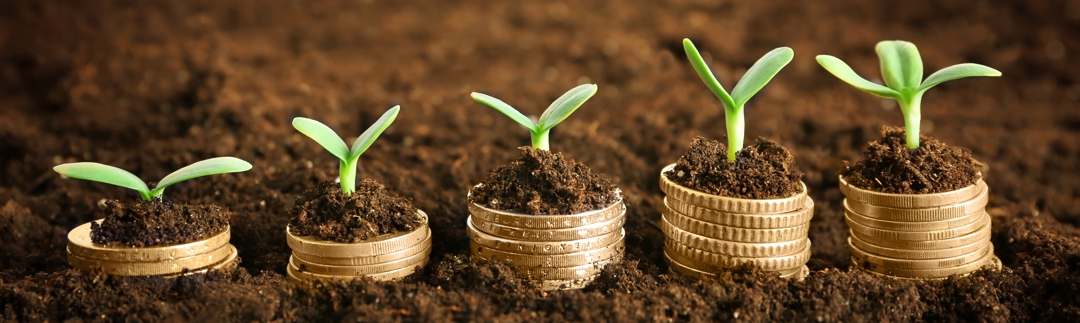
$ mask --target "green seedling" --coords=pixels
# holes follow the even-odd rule
[[[1001,72],[983,65],[971,63],[958,64],[944,68],[923,79],[923,64],[916,46],[910,42],[900,41],[882,41],[877,44],[875,48],[880,60],[881,70],[886,86],[876,84],[857,75],[846,63],[835,57],[827,55],[819,55],[815,58],[825,69],[843,81],[861,90],[877,96],[896,100],[899,104],[905,120],[906,136],[906,145],[914,150],[920,146],[919,138],[921,115],[921,101],[925,91],[945,81],[969,77],[1001,77]]]
[[[54,171],[67,177],[99,182],[136,190],[144,200],[149,201],[160,200],[165,188],[179,182],[210,175],[239,172],[250,170],[253,166],[245,161],[232,157],[218,157],[197,162],[182,168],[166,176],[157,183],[156,187],[152,190],[138,177],[120,168],[92,162],[83,162],[63,164],[53,167]]]
[[[531,135],[533,149],[549,150],[549,134],[552,128],[564,120],[597,92],[597,86],[593,84],[584,84],[571,89],[556,100],[545,110],[536,123],[509,105],[498,99],[475,91],[470,95],[475,101],[492,108],[502,113],[529,130]]]
[[[339,167],[340,186],[345,194],[350,196],[355,190],[357,163],[358,159],[391,124],[396,118],[400,110],[400,106],[394,106],[383,114],[375,123],[361,134],[354,142],[351,148],[329,127],[315,120],[301,117],[295,118],[292,123],[297,130],[315,141],[340,160]]]
[[[688,39],[683,39],[683,46],[687,56],[696,72],[715,96],[719,98],[724,107],[728,144],[727,157],[729,161],[735,161],[737,152],[743,148],[745,125],[744,109],[747,102],[767,84],[784,67],[793,59],[793,49],[786,47],[777,48],[767,53],[752,66],[737,83],[730,94],[723,87],[709,68],[692,42]]]

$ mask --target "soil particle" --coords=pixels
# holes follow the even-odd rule
[[[803,173],[796,168],[794,158],[789,151],[775,142],[762,138],[738,152],[734,162],[728,162],[726,146],[717,140],[710,140],[695,136],[686,153],[679,158],[674,168],[666,173],[667,178],[680,185],[711,194],[730,197],[750,199],[769,199],[791,197],[802,190],[800,183]]]
[[[948,145],[928,136],[920,135],[920,147],[912,150],[906,146],[906,137],[904,129],[897,127],[883,127],[882,138],[869,144],[861,159],[853,165],[848,165],[841,174],[848,183],[857,187],[874,191],[897,194],[924,194],[948,192],[975,184],[980,177],[978,172],[982,165],[974,160],[969,150]]]
[[[469,201],[494,209],[518,212],[534,215],[552,215],[573,214],[602,208],[618,200],[617,189],[608,179],[599,174],[595,174],[585,165],[565,157],[561,154],[527,147],[520,147],[521,154],[520,158],[491,172],[481,185],[472,189]]]
[[[350,197],[341,190],[339,185],[328,181],[321,182],[304,193],[296,202],[291,214],[290,229],[293,234],[304,236],[312,236],[318,239],[350,243],[362,241],[381,235],[404,231],[411,231],[421,226],[424,222],[412,202],[386,190],[382,184],[370,179],[364,179],[357,183],[356,189]]]
[[[179,203],[139,201],[132,203],[123,203],[113,200],[104,202],[105,217],[100,225],[95,222],[91,226],[91,238],[93,242],[113,246],[122,245],[136,247],[159,246],[187,243],[199,240],[220,232],[228,226],[231,212],[214,205],[192,205]]]

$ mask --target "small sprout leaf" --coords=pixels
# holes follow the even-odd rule
[[[143,199],[147,200],[151,200],[150,190],[146,184],[139,178],[131,173],[119,168],[102,164],[90,162],[78,162],[59,165],[52,168],[58,173],[67,177],[104,183],[126,188],[138,191]]]
[[[218,157],[197,162],[182,168],[164,177],[150,193],[151,196],[156,197],[160,196],[163,192],[165,188],[179,182],[191,179],[210,175],[239,172],[250,170],[252,166],[250,163],[234,157]]]
[[[902,92],[905,88],[912,92],[919,87],[923,74],[923,64],[919,53],[915,45],[909,42],[903,41],[882,41],[877,44],[875,49],[879,57],[883,77],[887,86],[892,89],[898,92]]]
[[[731,96],[735,103],[735,106],[742,107],[747,102],[769,82],[784,67],[793,59],[794,54],[792,49],[788,47],[780,47],[771,51],[758,60],[744,75],[733,89]]]
[[[550,105],[541,116],[538,122],[537,130],[542,131],[548,131],[564,120],[581,106],[583,103],[596,94],[598,87],[594,84],[582,84],[570,90],[561,96]]]
[[[471,95],[472,99],[477,102],[492,108],[500,112],[533,132],[537,127],[529,118],[501,100],[482,93],[474,92]]]
[[[859,89],[877,96],[881,97],[897,99],[901,96],[897,91],[865,79],[856,74],[846,63],[835,57],[827,55],[818,55],[816,59],[822,67],[843,81]]]
[[[354,142],[348,159],[351,163],[355,162],[394,121],[399,113],[400,109],[400,106],[394,106],[383,114],[377,121],[357,138]]]
[[[1000,77],[1002,73],[994,69],[983,65],[971,63],[963,63],[944,68],[930,75],[918,88],[918,92],[925,91],[932,87],[944,82],[957,79],[971,77]]]
[[[735,102],[720,83],[707,65],[694,45],[689,39],[683,39],[683,46],[689,60],[695,71],[707,86],[720,100],[727,110],[732,110],[736,108]]]
[[[350,153],[349,148],[345,143],[334,131],[324,124],[315,120],[301,117],[293,118],[293,125],[297,130],[315,141],[339,159],[345,160],[349,158]]]

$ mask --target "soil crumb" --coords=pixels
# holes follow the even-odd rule
[[[91,223],[91,238],[94,243],[116,246],[122,245],[136,247],[161,246],[193,242],[221,232],[228,226],[232,213],[216,205],[192,205],[179,203],[140,201],[132,203],[123,203],[113,200],[105,201],[105,217],[101,224]]]
[[[795,160],[789,151],[775,142],[759,137],[755,144],[747,146],[737,153],[735,162],[728,162],[726,145],[716,140],[709,140],[697,136],[691,143],[686,153],[679,158],[674,168],[666,173],[666,177],[677,184],[710,194],[747,199],[769,199],[790,197],[802,191],[800,183],[803,173],[795,167]]]
[[[857,187],[874,191],[897,194],[920,194],[939,193],[951,191],[975,184],[980,177],[978,171],[982,165],[973,159],[969,150],[957,147],[953,147],[925,135],[920,135],[920,147],[912,150],[906,146],[906,137],[904,129],[897,127],[883,127],[882,138],[875,142],[871,142],[860,160],[853,165],[848,165],[841,175],[848,183]]]
[[[521,157],[492,171],[481,185],[472,189],[469,202],[476,203],[493,209],[517,212],[534,215],[565,215],[600,209],[618,200],[617,189],[607,178],[599,174],[595,174],[585,165],[565,157],[561,154],[527,147],[520,147]]]
[[[296,202],[290,222],[290,229],[293,234],[303,236],[312,236],[318,239],[347,243],[353,243],[376,237],[380,235],[413,230],[421,226],[426,220],[420,216],[411,201],[387,191],[382,184],[370,179],[363,179],[357,184],[356,191],[350,196],[345,195],[338,184],[328,181],[324,181],[305,191]]]

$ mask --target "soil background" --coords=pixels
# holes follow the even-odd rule
[[[257,1],[83,1],[15,0],[0,5],[0,318],[16,321],[725,321],[1080,321],[1080,73],[1080,2],[1076,1],[701,1]],[[878,77],[875,42],[899,38],[918,44],[928,73],[961,62],[978,62],[1002,70],[1004,77],[960,80],[939,85],[924,97],[923,132],[953,146],[967,147],[981,163],[990,190],[995,250],[1007,270],[936,282],[891,281],[851,271],[836,176],[846,160],[853,162],[884,125],[902,125],[897,105],[849,87],[819,67],[813,56],[828,53],[849,62],[863,76]],[[660,168],[675,161],[696,135],[719,140],[724,134],[722,110],[683,57],[680,40],[693,38],[727,88],[761,55],[778,46],[792,46],[796,58],[747,106],[747,138],[766,137],[792,151],[816,206],[810,234],[813,243],[812,274],[803,282],[788,282],[749,270],[738,270],[718,282],[701,283],[668,274],[662,256],[662,233],[651,225],[663,203],[658,184]],[[623,191],[628,209],[626,261],[609,269],[586,290],[545,293],[527,288],[500,265],[468,262],[465,193],[493,169],[515,158],[529,133],[498,113],[469,100],[470,91],[487,92],[534,116],[567,89],[587,81],[600,85],[598,94],[552,132],[551,147],[607,176]],[[320,119],[345,136],[357,136],[393,104],[402,104],[401,116],[362,157],[359,173],[412,200],[430,216],[435,242],[431,262],[422,272],[398,283],[355,282],[312,294],[293,287],[283,276],[289,252],[283,232],[295,200],[308,187],[337,176],[337,159],[289,126],[293,116]],[[122,167],[150,182],[196,160],[225,155],[248,159],[256,168],[246,173],[202,178],[172,186],[165,198],[186,203],[211,203],[233,210],[232,239],[244,262],[233,272],[180,279],[96,277],[69,269],[64,256],[66,231],[102,215],[100,199],[138,199],[134,192],[101,184],[62,179],[50,167],[63,162],[93,161]]]

